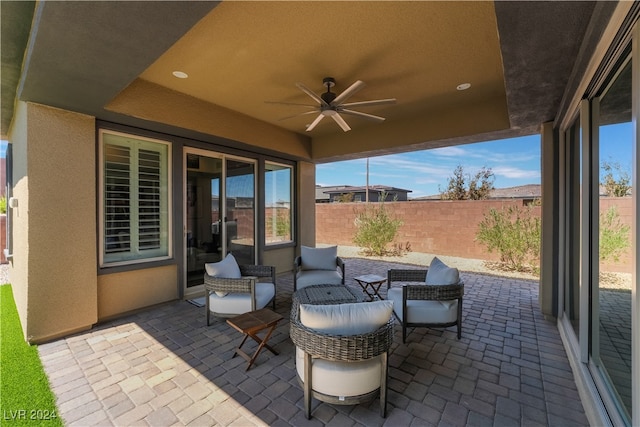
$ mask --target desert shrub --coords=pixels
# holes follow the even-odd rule
[[[541,224],[540,218],[533,216],[531,207],[511,206],[499,210],[492,208],[480,223],[476,239],[488,247],[489,252],[497,251],[500,255],[500,262],[504,268],[516,271],[527,271],[532,269],[537,272],[536,262],[539,258],[540,250]]]
[[[629,238],[630,226],[621,223],[616,206],[612,206],[605,212],[600,213],[599,224],[599,257],[601,261],[619,261],[620,257],[630,245]]]
[[[355,224],[356,226],[356,233],[353,240],[356,245],[364,249],[365,253],[372,255],[381,256],[387,253],[387,245],[391,243],[395,239],[398,229],[403,224],[401,220],[393,218],[386,209],[383,196],[381,196],[381,202],[366,204],[363,210],[356,214]]]

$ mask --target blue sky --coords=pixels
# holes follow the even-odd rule
[[[539,135],[528,136],[489,142],[471,144],[369,158],[369,185],[384,185],[411,190],[410,198],[439,194],[439,187],[443,190],[447,187],[448,181],[457,166],[461,165],[466,173],[473,175],[483,167],[491,168],[495,176],[494,187],[499,188],[540,183],[540,166],[541,156]],[[341,185],[366,186],[366,159],[353,160],[316,165],[316,184],[324,186]]]
[[[466,173],[473,175],[483,167],[491,168],[495,176],[494,187],[500,188],[531,184],[541,184],[541,167],[540,134],[522,137],[391,155],[369,158],[369,185],[384,185],[411,190],[410,198],[439,194],[443,190],[447,188],[448,182],[457,166],[461,165]],[[631,122],[600,127],[600,161],[617,162],[625,172],[631,173],[633,130]],[[366,185],[366,159],[360,159],[316,165],[316,184],[323,186],[343,185],[362,186]]]

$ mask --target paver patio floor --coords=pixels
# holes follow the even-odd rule
[[[408,426],[430,425],[449,426],[584,426],[588,424],[555,323],[545,320],[539,310],[537,282],[462,272],[465,285],[462,339],[457,340],[455,329],[410,329],[406,344],[402,344],[401,327],[396,323],[394,342],[390,356],[388,415],[386,419],[379,417],[378,402],[353,406],[339,406],[313,401],[311,421],[304,418],[301,388],[295,375],[294,348],[289,336],[289,316],[292,288],[292,274],[279,275],[276,311],[284,316],[269,342],[280,355],[263,352],[248,372],[244,358],[230,358],[241,336],[220,318],[206,327],[205,309],[183,301],[174,302],[97,326],[90,331],[38,346],[40,354],[57,400],[60,415],[68,426],[200,425],[247,426],[255,425]],[[347,285],[360,290],[352,277],[370,273],[385,276],[388,268],[407,268],[407,265],[353,258],[346,259]]]

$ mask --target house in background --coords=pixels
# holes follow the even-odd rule
[[[491,199],[522,199],[526,205],[542,198],[541,189],[541,185],[537,184],[528,184],[519,186],[499,188],[496,188],[490,191],[488,198]],[[413,198],[412,200],[416,201],[425,200],[441,200],[441,195],[439,194],[432,195]]]
[[[640,309],[637,192],[633,192],[633,231],[630,250],[635,261],[632,288],[612,310],[604,302],[599,284],[599,149],[609,144],[628,143],[634,188],[638,186],[640,98],[640,1],[323,2],[219,2],[183,1],[105,2],[1,1],[1,138],[7,140],[8,195],[15,201],[7,216],[9,272],[25,339],[39,342],[85,330],[102,321],[168,301],[202,295],[203,262],[219,259],[231,248],[242,262],[276,265],[278,272],[289,271],[302,245],[315,245],[315,164],[538,134],[541,148],[542,239],[539,302],[541,314],[556,323],[567,351],[589,421],[594,425],[640,425]],[[320,94],[337,99],[341,104],[323,105]],[[624,129],[616,138],[609,138],[611,128]],[[328,76],[335,78],[335,87],[322,84]],[[397,103],[367,101],[394,98]]]
[[[316,203],[353,202],[366,202],[364,201],[376,202],[380,201],[383,194],[385,195],[384,201],[408,201],[407,195],[412,191],[410,190],[381,185],[361,186],[347,186],[323,187],[316,187]]]

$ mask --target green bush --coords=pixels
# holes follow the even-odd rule
[[[500,255],[500,261],[503,267],[510,270],[519,271],[538,270],[536,261],[539,260],[540,250],[541,226],[540,218],[534,217],[530,207],[509,206],[500,210],[492,209],[486,214],[481,222],[476,236],[477,240],[487,246],[489,252],[497,251]]]
[[[1,196],[3,197],[0,197],[0,214],[6,214],[7,212],[7,200],[5,196]]]
[[[620,257],[630,245],[629,238],[630,227],[621,223],[619,217],[616,206],[612,206],[605,212],[600,213],[599,224],[599,257],[601,261],[619,261]]]
[[[384,195],[381,195],[382,202],[366,204],[364,210],[356,214],[355,224],[356,226],[356,233],[353,240],[356,245],[364,249],[365,253],[370,255],[381,256],[387,254],[387,245],[395,239],[398,229],[402,225],[402,221],[391,217],[387,211],[384,204]]]

